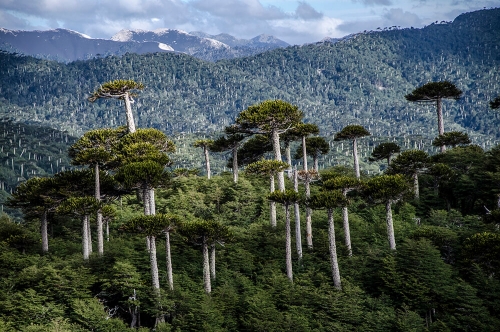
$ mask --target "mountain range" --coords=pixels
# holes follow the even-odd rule
[[[68,29],[58,29],[43,31],[24,31],[0,29],[0,50],[18,53],[44,59],[66,62],[91,59],[97,57],[103,57],[113,55],[122,55],[126,53],[142,54],[160,52],[176,52],[189,54],[204,60],[212,61],[252,55],[276,48],[289,46],[289,44],[274,37],[266,35],[261,35],[249,40],[236,38],[228,34],[210,35],[200,32],[188,33],[180,30],[170,29],[160,29],[152,31],[138,30],[121,30],[109,39],[97,39]]]

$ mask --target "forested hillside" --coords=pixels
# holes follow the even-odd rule
[[[429,81],[450,80],[465,92],[459,101],[445,104],[445,130],[466,130],[475,141],[487,147],[497,138],[498,116],[488,111],[487,102],[498,94],[500,8],[464,14],[451,23],[433,24],[422,29],[391,29],[384,31],[362,33],[335,44],[325,43],[275,50],[251,57],[208,63],[189,56],[172,54],[129,55],[63,64],[7,54],[1,54],[1,78],[0,85],[1,111],[16,121],[39,123],[67,130],[76,136],[99,125],[116,126],[122,123],[119,104],[107,101],[90,104],[85,98],[104,82],[120,78],[129,78],[143,83],[146,88],[138,97],[134,106],[140,127],[154,127],[171,134],[184,132],[210,134],[231,123],[238,112],[259,101],[278,98],[297,104],[306,113],[306,120],[320,124],[323,135],[330,136],[348,123],[358,123],[365,126],[376,136],[395,136],[414,135],[435,136],[436,121],[432,107],[409,104],[403,97],[413,89]]]

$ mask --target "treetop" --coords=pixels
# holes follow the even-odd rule
[[[250,106],[245,110],[240,113],[236,119],[236,124],[249,131],[268,133],[274,130],[286,131],[298,125],[303,117],[303,112],[298,109],[298,107],[282,100],[267,100],[262,103]]]
[[[142,83],[138,83],[133,80],[121,80],[116,80],[107,82],[101,85],[88,99],[90,102],[94,102],[100,98],[106,98],[123,99],[127,93],[131,96],[135,96],[135,94],[129,92],[132,90],[140,90],[144,89],[144,85]]]
[[[347,140],[351,140],[362,137],[371,135],[370,132],[360,125],[349,125],[345,127],[339,132],[335,134],[334,141]]]
[[[423,85],[419,87],[414,90],[409,94],[405,95],[406,100],[413,102],[433,102],[439,99],[453,99],[457,100],[462,96],[462,91],[459,89],[452,83],[448,81],[442,81],[438,82],[430,82]]]

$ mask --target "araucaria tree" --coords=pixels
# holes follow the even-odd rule
[[[404,95],[407,101],[421,103],[435,103],[438,120],[438,135],[444,135],[444,124],[442,110],[442,99],[448,99],[459,100],[463,92],[452,83],[448,81],[441,81],[439,82],[429,82],[415,89],[410,94]],[[445,152],[445,145],[441,145],[441,152]]]
[[[471,141],[467,133],[465,133],[457,131],[453,131],[451,132],[446,132],[441,135],[440,135],[433,140],[432,145],[436,147],[445,146],[450,146],[453,148],[459,145],[466,145],[471,143]]]
[[[232,161],[231,166],[233,174],[233,182],[236,183],[238,182],[238,150],[241,145],[243,141],[247,136],[243,134],[237,133],[235,128],[233,126],[225,127],[225,136],[222,136],[215,140],[213,142],[210,148],[211,151],[217,152],[221,152],[230,151],[232,155]]]
[[[406,150],[396,157],[391,163],[387,171],[388,174],[402,174],[412,179],[413,181],[414,189],[413,187],[415,198],[418,199],[419,197],[419,184],[418,175],[423,172],[428,168],[430,164],[430,160],[429,156],[426,152],[419,150]]]
[[[279,135],[282,134],[298,125],[301,121],[304,113],[296,106],[281,100],[268,100],[259,104],[253,105],[240,113],[236,119],[236,123],[241,129],[241,131],[256,133],[266,134],[270,136],[273,145],[274,159],[278,161],[282,161]],[[281,192],[285,190],[284,174],[281,170],[278,174],[278,187]]]
[[[307,159],[306,145],[304,145],[306,138],[310,135],[315,135],[319,134],[319,129],[317,125],[308,123],[300,123],[292,129],[287,131],[283,136],[283,140],[287,161],[291,168],[292,162],[291,157],[290,144],[292,141],[301,140],[302,142],[302,152],[298,158],[297,156],[295,159],[299,159],[303,155],[303,169],[308,170]]]
[[[389,245],[391,250],[396,250],[396,245],[392,214],[392,205],[406,197],[410,191],[406,179],[400,173],[395,175],[384,175],[375,177],[364,183],[363,190],[365,195],[377,202],[385,204],[386,212],[386,222]]]
[[[141,90],[145,87],[142,83],[138,83],[133,80],[116,80],[107,82],[100,86],[88,99],[90,102],[94,102],[99,99],[103,98],[108,99],[116,99],[124,101],[126,110],[127,126],[129,132],[133,134],[136,130],[134,119],[131,107],[131,105],[134,101],[133,97],[137,96],[134,90]]]
[[[211,173],[209,155],[209,151],[214,142],[213,140],[209,139],[203,139],[199,140],[196,140],[194,144],[192,145],[195,147],[201,147],[203,150],[204,155],[205,159],[205,163],[207,175],[207,178],[210,179],[211,177]]]
[[[353,153],[355,173],[357,178],[360,179],[360,173],[358,157],[357,148],[357,139],[363,137],[371,135],[363,126],[359,125],[348,125],[335,135],[334,140],[336,141],[347,140],[351,140],[353,145]]]
[[[337,255],[336,242],[335,238],[334,217],[333,212],[336,207],[346,206],[346,199],[342,193],[338,190],[327,190],[313,196],[308,201],[310,206],[315,209],[326,209],[328,214],[328,220],[329,230],[328,228],[330,262],[332,271],[332,277],[335,289],[341,290],[341,281]]]
[[[387,163],[387,166],[389,166],[391,162],[391,159],[393,155],[400,152],[400,147],[398,144],[391,142],[386,142],[380,144],[375,147],[369,159],[371,161],[378,161],[384,159],[386,159]]]
[[[319,157],[328,153],[330,148],[328,143],[325,138],[321,137],[309,137],[305,139],[306,148],[305,150],[303,146],[304,142],[298,147],[295,155],[295,159],[305,158],[303,156],[304,152],[309,156],[311,156],[313,160],[313,170],[318,172],[318,168]],[[303,168],[307,170],[307,167]]]
[[[285,209],[286,218],[285,219],[285,251],[286,273],[289,280],[293,283],[293,278],[291,240],[291,235],[290,212],[290,205],[294,204],[300,200],[299,194],[293,190],[288,190],[283,192],[279,191],[276,191],[270,194],[268,197],[270,201],[280,203],[284,205]]]
[[[352,252],[350,234],[349,220],[348,213],[348,203],[347,194],[352,191],[360,188],[361,182],[357,178],[349,176],[340,176],[329,179],[323,183],[323,187],[328,190],[340,190],[344,198],[342,209],[343,222],[345,245],[348,251],[349,256],[352,256]]]
[[[276,175],[288,168],[289,165],[285,162],[273,160],[262,160],[249,164],[246,168],[246,173],[250,174],[254,174],[268,177],[270,180],[270,191],[272,194],[275,190],[275,186],[274,179]],[[274,201],[270,201],[270,222],[272,227],[276,227],[277,224],[276,219],[276,206]]]
[[[110,167],[115,157],[113,150],[116,146],[120,137],[125,133],[123,130],[106,128],[107,129],[99,129],[86,132],[78,141],[71,146],[68,153],[72,160],[72,164],[77,165],[87,165],[94,169],[95,185],[94,192],[94,196],[99,202],[101,199],[101,190],[99,174],[101,169],[105,169]],[[103,255],[104,249],[103,222],[102,214],[99,210],[97,213],[97,227],[98,249],[99,255]]]

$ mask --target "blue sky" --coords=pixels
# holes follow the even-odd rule
[[[96,38],[109,38],[121,29],[136,29],[151,30],[163,28],[181,29],[187,31],[202,31],[211,34],[228,33],[240,38],[251,38],[264,33],[275,36],[291,44],[300,44],[319,41],[325,37],[340,37],[357,32],[392,26],[409,27],[421,27],[436,21],[450,21],[460,14],[465,12],[500,6],[499,0],[318,0],[300,1],[278,0],[0,0],[0,27],[12,30],[44,30],[56,28],[64,28],[74,30]]]

